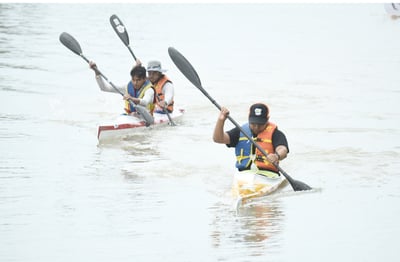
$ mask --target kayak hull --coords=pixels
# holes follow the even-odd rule
[[[266,196],[271,194],[286,184],[286,180],[284,176],[281,176],[273,172],[266,171],[250,170],[240,171],[235,172],[232,190],[234,195],[236,198],[236,207],[238,207],[251,199],[262,197]]]
[[[138,130],[139,132],[146,128],[146,124],[144,120],[136,116],[126,115],[120,115],[112,123],[99,126],[97,135],[99,142],[115,139],[135,134]],[[169,122],[168,114],[154,113],[154,124],[150,126],[160,126],[167,125]],[[185,111],[184,109],[178,109],[169,115],[173,121],[178,120],[182,117]]]

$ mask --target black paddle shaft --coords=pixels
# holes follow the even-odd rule
[[[88,63],[90,63],[89,59],[88,59],[83,55],[82,50],[77,40],[74,38],[69,34],[65,32],[63,32],[60,36],[59,38],[61,43],[73,52],[81,57]],[[146,122],[146,126],[148,126],[154,123],[154,119],[146,109],[140,106],[135,105],[131,99],[128,100],[131,105],[136,108],[138,112],[142,115]],[[123,96],[125,95],[110,81],[108,79],[105,75],[101,73],[99,69],[96,68],[95,70],[97,74],[104,78],[117,92]]]
[[[77,40],[74,38],[69,34],[65,32],[63,32],[60,36],[60,42],[74,53],[78,55],[84,59],[88,64],[90,63],[89,59],[84,56],[81,48]],[[96,74],[101,75],[115,90],[123,96],[124,94],[110,81],[108,79],[105,75],[101,73],[99,69],[95,68]]]
[[[176,126],[175,122],[172,119],[172,118],[169,113],[166,107],[164,107],[163,110],[166,114],[169,120],[169,124],[173,126]],[[160,102],[160,99],[159,94],[155,94],[155,96],[158,102]]]
[[[243,128],[230,116],[228,115],[227,117],[240,131],[241,132],[253,143],[256,148],[260,150],[266,157],[268,154],[259,144],[255,142],[253,138],[245,132]],[[200,91],[220,110],[221,110],[221,106],[214,100],[202,86],[197,86]],[[281,173],[285,174],[285,178],[286,176],[288,180],[293,180],[280,166],[274,163],[272,163]]]
[[[210,96],[206,90],[202,87],[200,79],[196,71],[187,59],[173,47],[169,47],[168,50],[170,56],[174,63],[190,82],[196,86],[220,111],[222,107]],[[291,185],[294,191],[311,190],[311,187],[304,183],[300,181],[295,180],[284,171],[278,164],[271,163],[276,167],[280,173],[284,175]],[[268,161],[267,152],[248,135],[243,129],[232,117],[228,115],[227,117],[253,144],[255,146],[265,155]]]

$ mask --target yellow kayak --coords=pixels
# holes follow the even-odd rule
[[[242,204],[251,199],[265,196],[270,194],[277,190],[286,180],[284,176],[281,176],[273,172],[269,171],[252,169],[253,170],[246,170],[241,172],[237,171],[234,176],[233,186],[232,190],[235,197],[237,198],[236,205],[237,208]]]

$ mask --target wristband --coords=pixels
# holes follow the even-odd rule
[[[278,152],[275,152],[275,154],[278,158],[278,160],[281,160],[281,157]]]

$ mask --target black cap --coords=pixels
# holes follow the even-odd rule
[[[260,124],[266,124],[269,118],[269,111],[268,107],[265,104],[259,103],[255,104],[254,104],[250,107],[249,116],[249,123]]]

